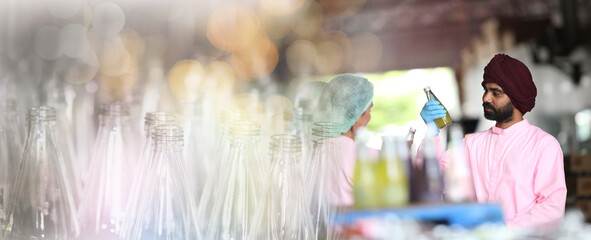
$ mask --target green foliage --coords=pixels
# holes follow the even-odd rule
[[[400,126],[404,125],[408,122],[416,119],[420,109],[416,109],[416,93],[412,93],[408,94],[391,96],[374,96],[374,105],[371,111],[371,120],[367,127],[373,131],[377,131],[389,124],[399,125]]]

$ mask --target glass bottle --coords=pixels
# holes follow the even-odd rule
[[[262,188],[266,176],[267,164],[260,154],[259,144],[261,131],[258,123],[251,121],[232,122],[229,127],[230,141],[229,155],[227,159],[221,159],[222,162],[218,169],[217,175],[219,180],[215,182],[213,194],[214,201],[209,216],[208,225],[206,229],[206,239],[235,239],[237,240],[246,239],[255,210],[262,194]]]
[[[378,208],[380,204],[380,198],[377,168],[377,161],[371,158],[368,147],[366,145],[369,139],[369,131],[363,127],[357,129],[356,132],[355,137],[357,141],[357,158],[354,170],[353,183],[354,207],[358,209],[367,209]]]
[[[96,139],[88,177],[79,211],[83,238],[88,239],[108,239],[115,238],[119,232],[135,173],[138,152],[136,144],[137,140],[134,136],[129,123],[129,111],[127,105],[119,102],[102,104],[99,115],[99,128]]]
[[[10,189],[16,177],[16,176],[21,158],[22,145],[22,138],[19,130],[18,121],[14,120],[19,118],[16,109],[16,104],[14,100],[6,100],[0,102],[0,229],[4,229],[4,224],[6,220],[6,213],[7,207],[11,193]]]
[[[137,199],[128,205],[125,223],[130,222],[129,226],[123,228],[119,236],[124,239],[201,239],[200,230],[197,220],[196,209],[196,204],[191,191],[191,185],[188,178],[183,157],[183,131],[180,127],[171,125],[161,125],[155,127],[152,133],[152,145],[153,153],[149,164],[145,170],[145,174],[138,185],[140,189]]]
[[[406,137],[402,136],[396,136],[396,156],[401,162],[403,166],[407,181],[407,202],[413,202],[413,196],[417,196],[416,192],[417,192],[415,188],[416,184],[416,170],[414,167],[413,159],[411,157],[410,150],[408,146],[408,142]]]
[[[435,136],[436,126],[429,123],[426,137],[425,137],[423,149],[423,159],[422,163],[417,163],[416,180],[418,195],[418,202],[440,202],[443,200],[444,178],[442,171],[441,171],[439,162],[436,156],[436,147],[433,138]]]
[[[136,219],[137,213],[135,207],[141,198],[142,189],[142,185],[145,181],[147,173],[146,172],[152,163],[152,157],[155,149],[154,144],[153,135],[155,127],[162,125],[173,125],[177,122],[176,118],[173,114],[168,112],[157,111],[155,112],[150,112],[146,113],[144,125],[145,138],[142,151],[140,154],[137,166],[137,173],[134,178],[132,187],[130,192],[130,196],[127,204],[125,217],[121,227],[123,233],[129,229]]]
[[[8,238],[25,239],[65,239],[72,238],[78,235],[79,229],[76,213],[76,208],[68,174],[62,153],[57,147],[58,143],[56,129],[56,113],[54,108],[45,106],[30,108],[27,115],[28,121],[28,135],[14,186],[14,193],[10,199],[7,216],[8,220],[5,230]]]
[[[312,227],[306,195],[304,193],[304,181],[299,164],[302,158],[302,145],[300,139],[295,135],[281,134],[271,136],[270,151],[269,153],[272,166],[266,182],[266,188],[256,211],[252,226],[249,233],[249,239],[310,239],[312,236]]]
[[[409,131],[407,135],[407,137],[406,139],[409,150],[411,148],[413,143],[414,143],[414,139],[416,131],[416,129],[412,127],[411,128],[410,126]]]
[[[445,178],[446,182],[446,191],[445,196],[447,201],[454,202],[465,202],[474,200],[474,192],[473,181],[470,170],[470,167],[465,155],[463,144],[463,133],[461,126],[455,125],[450,128],[451,133],[452,147],[452,156],[449,167],[446,170]]]
[[[79,160],[80,159],[76,154],[74,137],[73,116],[73,107],[72,102],[75,95],[72,89],[64,85],[63,79],[59,79],[55,75],[51,75],[44,88],[47,100],[47,105],[52,107],[56,110],[57,120],[57,130],[60,134],[58,136],[59,145],[63,154],[64,159],[66,163],[67,170],[71,180],[70,186],[73,186],[73,192],[77,205],[80,201],[82,192],[81,168]]]
[[[216,132],[215,141],[215,148],[213,153],[211,154],[212,158],[219,161],[211,161],[211,170],[213,173],[217,173],[221,164],[229,158],[230,144],[230,140],[229,127],[232,122],[244,121],[248,118],[248,114],[244,111],[235,109],[231,110],[226,109],[221,112],[219,118],[219,124]],[[211,211],[215,202],[214,195],[217,185],[225,177],[214,174],[210,174],[207,178],[199,199],[198,208],[198,217],[200,222],[206,222],[209,220]]]
[[[378,161],[377,168],[379,187],[379,193],[380,207],[386,208],[400,206],[407,204],[409,200],[409,190],[406,166],[403,161],[403,160],[397,152],[397,140],[395,136],[391,135],[382,136],[382,147],[380,153],[380,157]]]
[[[441,102],[434,94],[431,90],[429,86],[428,86],[424,88],[424,91],[427,97],[428,101],[435,100],[439,102],[441,106],[443,106],[446,111],[446,116],[441,118],[435,119],[434,121],[438,128],[440,129],[445,127],[451,124],[452,122],[452,120],[449,114],[449,112]]]
[[[331,204],[330,193],[335,183],[331,182],[332,177],[326,177],[335,169],[330,167],[330,158],[336,150],[328,141],[336,137],[341,136],[340,129],[342,128],[340,124],[329,122],[314,122],[312,129],[312,148],[311,155],[305,160],[309,163],[304,174],[306,177],[306,190],[310,204],[310,211],[312,216],[313,234],[313,239],[332,239],[335,231],[331,231],[332,227],[332,220],[336,210]]]

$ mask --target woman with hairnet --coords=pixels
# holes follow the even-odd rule
[[[326,86],[321,96],[320,101],[321,106],[320,113],[323,119],[334,123],[338,123],[338,129],[339,136],[332,138],[326,140],[330,150],[328,154],[328,168],[324,176],[329,184],[328,189],[329,198],[332,205],[339,206],[351,206],[353,202],[352,178],[356,161],[356,146],[354,138],[357,129],[367,126],[371,118],[371,109],[373,105],[373,84],[363,77],[349,74],[344,74],[332,79]],[[370,149],[372,155],[377,157],[378,151],[374,149]]]

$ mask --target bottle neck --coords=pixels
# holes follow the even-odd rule
[[[37,132],[47,130],[52,130],[56,125],[56,113],[54,108],[46,106],[42,106],[38,107],[34,107],[30,108],[27,114],[26,119],[26,123],[27,129],[31,132],[32,130]]]
[[[172,125],[160,125],[155,127],[152,133],[152,143],[153,147],[157,150],[171,150],[178,151],[182,152],[184,143],[183,138],[184,137],[182,128]]]
[[[340,130],[342,129],[342,125],[338,123],[328,122],[315,122],[313,125],[312,129],[313,141],[316,142],[320,142],[325,139],[330,138],[341,136]]]
[[[144,129],[146,136],[146,138],[150,138],[153,131],[156,126],[163,125],[172,125],[177,124],[177,120],[175,116],[171,113],[167,112],[148,112],[150,113],[146,113],[144,125]]]
[[[300,139],[296,135],[286,134],[279,134],[271,137],[270,150],[270,157],[271,161],[277,162],[279,164],[290,164],[298,162],[301,157],[302,151],[302,147]]]
[[[128,119],[129,115],[129,111],[128,106],[118,102],[113,103],[102,104],[99,115],[100,124],[108,126],[117,126],[123,124]]]
[[[258,141],[260,134],[260,125],[253,121],[236,121],[229,124],[229,133],[233,142],[252,141]]]

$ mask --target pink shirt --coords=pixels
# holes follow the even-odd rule
[[[354,202],[352,184],[352,180],[357,157],[356,156],[356,144],[354,140],[345,136],[338,136],[340,137],[331,138],[326,140],[330,146],[329,151],[328,167],[333,169],[324,175],[329,178],[327,182],[330,183],[329,190],[330,202],[336,206],[352,206]],[[371,157],[377,159],[379,155],[379,151],[371,148],[369,148]]]
[[[537,127],[530,124],[526,119],[504,130],[493,126],[488,130],[468,135],[463,140],[466,156],[471,166],[472,177],[474,181],[475,193],[478,202],[489,203],[500,203],[502,207],[506,224],[510,227],[529,227],[537,229],[550,229],[557,226],[561,223],[564,213],[567,189],[566,188],[563,163],[563,154],[559,144],[555,138]],[[446,155],[441,150],[441,143],[438,135],[435,139],[438,149],[438,157],[443,167],[447,167]]]

